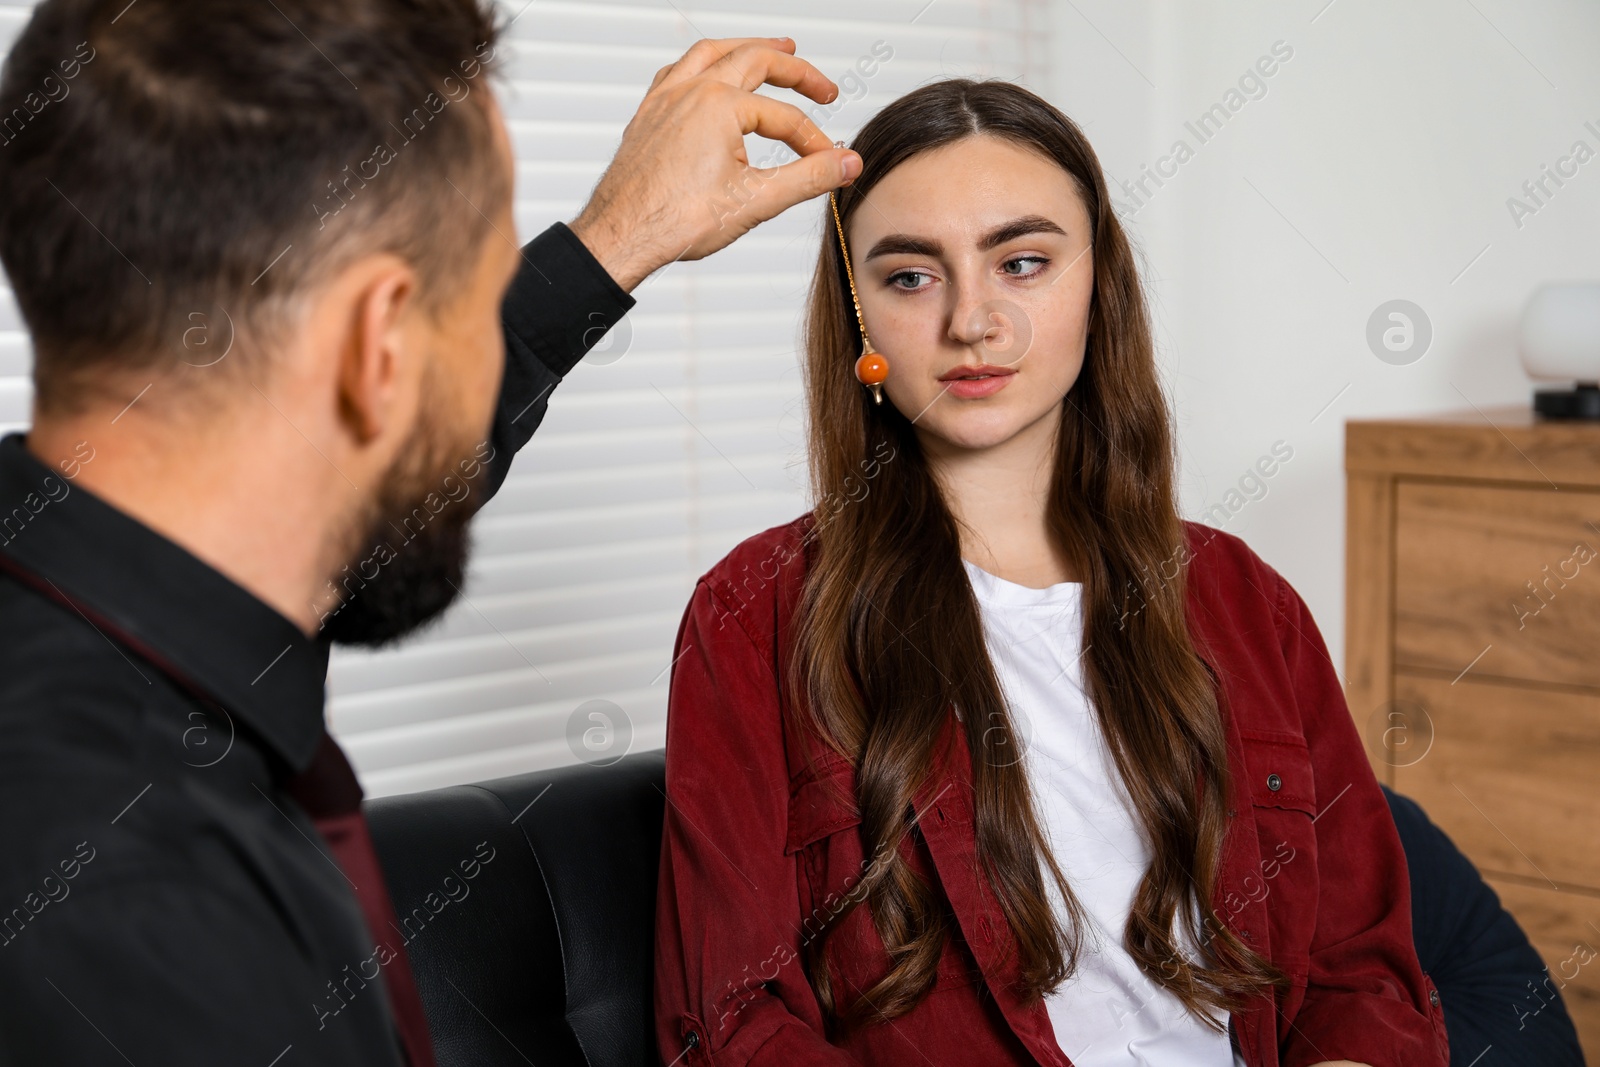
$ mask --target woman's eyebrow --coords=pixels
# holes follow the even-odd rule
[[[1065,236],[1065,231],[1053,221],[1041,215],[1029,215],[1014,219],[993,229],[979,239],[978,246],[980,250],[986,251],[1015,238],[1035,233],[1053,233]]]
[[[864,261],[885,255],[902,254],[937,257],[943,254],[943,244],[933,239],[904,234],[891,234],[882,238],[874,244],[864,257]]]
[[[977,248],[986,251],[1018,237],[1036,233],[1051,233],[1065,235],[1065,230],[1051,220],[1041,215],[1028,215],[1011,220],[987,232],[978,239]],[[938,240],[906,234],[890,234],[877,241],[866,254],[863,261],[886,255],[903,254],[936,257],[943,254],[943,246]]]

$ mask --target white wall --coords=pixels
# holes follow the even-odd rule
[[[1195,153],[1140,205],[1123,192],[1124,219],[1147,256],[1159,348],[1179,424],[1182,498],[1187,516],[1199,518],[1278,440],[1294,455],[1227,524],[1298,588],[1314,612],[1336,665],[1343,665],[1343,422],[1349,418],[1425,413],[1527,402],[1532,388],[1514,350],[1514,326],[1525,298],[1542,280],[1600,278],[1600,158],[1587,163],[1519,226],[1506,202],[1581,141],[1600,152],[1600,5],[1574,0],[1302,0],[1054,0],[1051,5],[1051,99],[1086,127],[1110,179],[1135,180],[1183,138]],[[1398,297],[1419,304],[1433,325],[1432,345],[1418,361],[1400,367],[1379,360],[1366,344],[1367,319],[1380,304]],[[1280,40],[1293,54],[1204,144],[1186,128]]]

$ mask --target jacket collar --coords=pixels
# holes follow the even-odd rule
[[[62,471],[52,470],[27,451],[22,433],[0,438],[0,560],[27,585],[56,600],[66,600],[107,639],[130,648],[180,684],[211,699],[239,719],[297,774],[309,765],[324,730],[324,687],[329,651],[327,642],[309,639],[291,621],[194,555],[70,481],[78,468],[64,461]],[[92,462],[92,446],[85,457],[80,451],[77,462]]]

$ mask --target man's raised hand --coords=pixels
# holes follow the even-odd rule
[[[861,160],[854,152],[836,148],[799,107],[755,93],[763,83],[792,89],[821,104],[836,99],[838,88],[809,63],[795,56],[791,39],[733,38],[697,41],[681,59],[659,71],[626,130],[617,153],[572,229],[623,289],[631,290],[651,272],[677,259],[698,259],[717,251],[757,225],[793,205],[840,186],[860,174]],[[801,157],[778,167],[752,167],[743,138],[749,132],[787,145]]]

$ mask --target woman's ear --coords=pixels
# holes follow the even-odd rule
[[[419,278],[408,263],[388,255],[362,260],[353,279],[345,340],[339,349],[338,385],[340,414],[358,444],[365,445],[391,428],[410,377],[420,373],[419,359],[407,346],[418,341],[415,329],[407,333],[408,311],[416,296]]]

